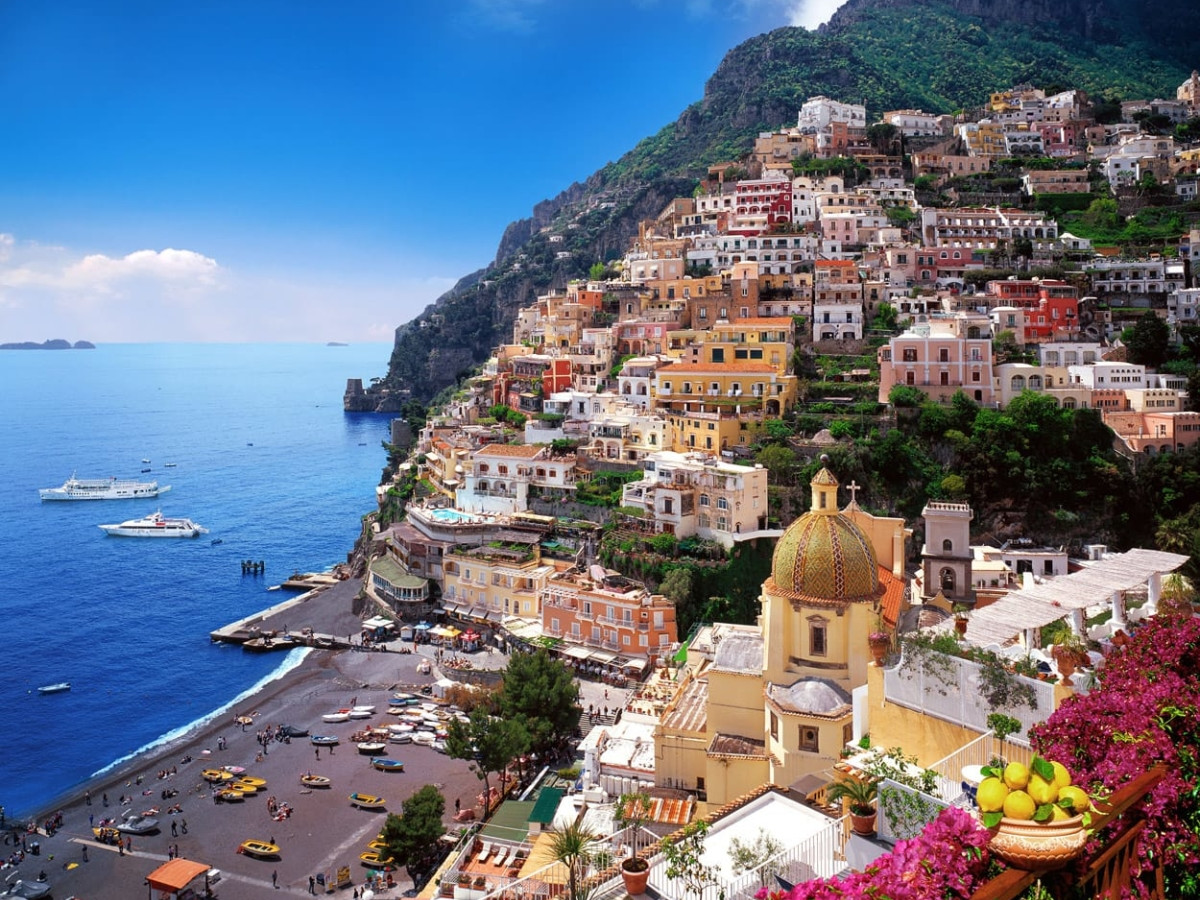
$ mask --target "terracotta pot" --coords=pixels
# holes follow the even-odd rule
[[[1082,824],[1083,816],[1075,816],[1067,819],[1042,823],[1004,818],[993,833],[989,849],[1007,863],[1026,870],[1040,872],[1060,868],[1082,854],[1088,838]]]
[[[860,815],[850,811],[851,828],[854,833],[863,836],[873,836],[876,832],[875,822],[876,823],[877,812],[873,811],[868,815]]]
[[[889,646],[890,641],[882,640],[871,640],[869,644],[875,666],[882,666]]]
[[[621,873],[625,888],[627,893],[634,896],[643,895],[646,891],[650,869],[644,860],[638,859],[638,863],[645,867],[638,871],[632,871],[626,867],[635,861],[631,858],[621,862]]]
[[[954,626],[958,635],[963,636],[967,633],[968,619],[959,617],[954,619]]]

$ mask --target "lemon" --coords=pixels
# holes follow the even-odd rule
[[[1028,768],[1023,764],[1019,762],[1011,762],[1005,767],[1003,775],[1003,780],[1010,790],[1021,790],[1025,789],[1029,781],[1030,774]]]
[[[1072,783],[1072,778],[1068,769],[1062,763],[1052,760],[1051,764],[1054,770],[1054,777],[1053,781],[1056,787],[1060,790]]]
[[[1005,799],[1003,806],[1004,815],[1008,818],[1022,820],[1032,820],[1037,805],[1031,795],[1023,791],[1011,791]]]
[[[1037,805],[1054,803],[1058,795],[1058,789],[1054,782],[1048,781],[1035,773],[1030,776],[1027,788],[1028,793]]]
[[[1072,817],[1072,815],[1058,805],[1052,806],[1052,821],[1058,821],[1067,819]]]
[[[1073,785],[1069,785],[1060,789],[1058,796],[1059,803],[1070,801],[1069,802],[1073,809],[1073,814],[1078,815],[1087,811],[1090,806],[1090,799],[1087,794],[1079,787]]]
[[[976,796],[977,804],[982,812],[994,812],[1001,811],[1004,807],[1009,791],[1008,787],[997,777],[990,777],[983,780],[977,789]]]

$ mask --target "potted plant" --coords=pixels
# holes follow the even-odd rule
[[[566,900],[585,900],[590,892],[587,882],[587,874],[594,857],[599,848],[597,837],[577,821],[563,828],[554,831],[549,846],[551,858],[566,868]]]
[[[663,857],[666,863],[665,873],[668,878],[682,881],[684,890],[680,893],[685,896],[690,892],[698,898],[703,896],[706,889],[716,883],[717,870],[703,862],[704,846],[709,826],[707,821],[699,819],[686,826],[678,832],[664,839],[661,844]]]
[[[1070,677],[1079,666],[1086,665],[1089,660],[1084,640],[1073,633],[1064,633],[1057,644],[1052,648],[1051,653],[1064,679],[1064,683],[1069,683]]]
[[[965,636],[967,630],[968,620],[968,615],[970,607],[962,603],[955,603],[952,608],[954,615],[954,625],[956,632],[959,636]]]
[[[875,834],[875,823],[877,812],[875,805],[878,783],[876,779],[870,777],[850,776],[837,781],[828,792],[828,799],[835,802],[847,801],[849,809],[852,830],[859,835],[869,836]]]
[[[877,630],[871,632],[868,636],[868,643],[876,666],[882,666],[890,645],[891,639],[889,634],[877,626]]]
[[[652,812],[651,799],[645,792],[623,794],[617,799],[615,821],[618,827],[629,829],[631,833],[629,839],[632,850],[631,856],[622,861],[620,869],[625,888],[628,894],[636,896],[646,893],[650,864],[639,855],[642,827],[650,820]]]

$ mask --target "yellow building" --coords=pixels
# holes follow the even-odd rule
[[[852,691],[868,682],[868,634],[877,629],[886,609],[898,608],[903,594],[902,570],[906,533],[902,519],[874,517],[859,509],[853,499],[845,512],[837,509],[837,479],[825,468],[813,478],[811,510],[793,522],[776,545],[770,578],[763,584],[758,627],[714,625],[708,654],[691,670],[661,718],[655,737],[657,784],[704,792],[709,805],[721,805],[765,782],[790,785],[805,775],[830,768],[853,733]]]
[[[495,542],[501,546],[486,545],[478,547],[459,545],[445,555],[443,564],[444,574],[443,604],[460,617],[498,623],[511,615],[534,621],[541,621],[540,596],[551,576],[568,565],[542,561],[539,544]]]

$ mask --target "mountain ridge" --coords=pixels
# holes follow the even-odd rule
[[[384,387],[392,393],[391,410],[405,394],[426,402],[508,339],[515,313],[543,291],[586,275],[591,265],[623,253],[642,219],[657,215],[673,197],[690,193],[709,163],[739,159],[749,150],[757,133],[791,124],[804,100],[819,94],[867,105],[870,119],[887,109],[920,107],[938,113],[982,105],[991,92],[1028,80],[1132,97],[1170,96],[1200,58],[1200,7],[1181,0],[1162,0],[1162,15],[1141,16],[1116,0],[849,0],[816,33],[795,27],[778,28],[732,47],[704,86],[703,96],[667,125],[585,179],[534,206],[531,215],[508,224],[491,264],[467,275],[411,321],[398,327]],[[1170,43],[1155,43],[1165,23],[1173,23]],[[543,230],[552,227],[566,240],[552,246]]]

